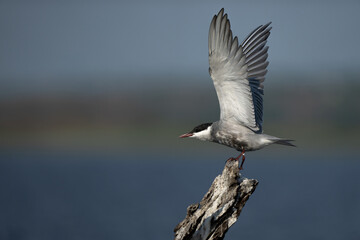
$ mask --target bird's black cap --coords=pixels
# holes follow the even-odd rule
[[[204,123],[202,124],[197,126],[189,133],[194,133],[202,131],[206,129],[211,125],[213,124],[211,123]]]

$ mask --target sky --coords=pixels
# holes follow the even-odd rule
[[[88,76],[140,76],[178,74],[186,75],[197,74],[207,74],[208,65],[207,50],[207,36],[210,20],[223,6],[228,14],[234,34],[243,39],[257,26],[272,21],[272,32],[268,43],[270,47],[269,51],[270,71],[332,73],[339,71],[357,71],[360,67],[360,33],[358,25],[360,21],[360,1],[197,1],[142,1],[30,1],[0,1],[0,84],[10,84],[10,80],[37,79],[56,82],[64,79]]]

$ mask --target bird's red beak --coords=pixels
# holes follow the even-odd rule
[[[179,138],[184,138],[189,137],[193,135],[193,133],[185,133],[187,134],[180,135]]]

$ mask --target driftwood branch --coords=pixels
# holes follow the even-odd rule
[[[196,240],[219,240],[224,238],[225,234],[228,230],[237,220],[240,213],[246,202],[254,191],[259,181],[253,179],[241,178],[239,171],[239,161],[227,161],[224,169],[221,175],[217,176],[213,182],[210,188],[199,204],[193,204],[187,207],[187,214],[184,220],[177,225],[174,230],[175,234],[175,240]]]

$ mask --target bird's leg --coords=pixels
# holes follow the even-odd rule
[[[240,166],[240,170],[244,169],[243,168],[243,166],[245,159],[245,151],[242,147],[242,153],[235,159],[237,160],[241,159],[239,158],[242,157],[242,161]]]
[[[242,160],[240,167],[240,170],[243,170],[243,165],[245,161],[245,151],[243,151]]]

